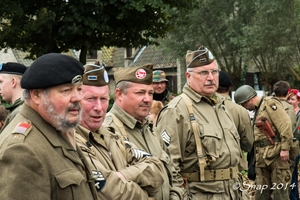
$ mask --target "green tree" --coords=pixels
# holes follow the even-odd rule
[[[300,7],[298,1],[284,0],[267,0],[263,1],[235,0],[222,1],[214,0],[193,0],[189,10],[181,11],[175,8],[170,11],[175,13],[180,16],[175,23],[179,23],[176,28],[169,32],[165,38],[161,39],[161,46],[169,51],[176,51],[179,58],[184,58],[187,49],[193,50],[197,49],[200,45],[205,45],[210,49],[218,61],[221,69],[227,71],[233,80],[235,87],[240,85],[240,80],[243,75],[245,65],[249,69],[255,67],[260,70],[260,82],[265,85],[270,89],[273,84],[280,79],[292,82],[296,78],[300,81],[299,72],[299,64],[300,58],[299,27]]]
[[[221,69],[227,71],[232,78],[234,83],[239,84],[240,78],[243,70],[243,63],[247,61],[244,58],[244,52],[245,46],[243,42],[243,32],[242,27],[249,22],[249,20],[253,11],[251,5],[247,1],[237,0],[222,1],[214,0],[195,0],[188,11],[187,9],[185,12],[174,9],[170,10],[176,13],[180,16],[177,22],[178,24],[175,29],[168,33],[167,37],[161,40],[162,46],[172,51],[178,52],[178,57],[182,58],[188,49],[193,50],[197,49],[201,44],[209,48],[217,59]]]
[[[0,48],[14,48],[29,52],[28,58],[34,59],[46,53],[53,52],[65,52],[71,49],[81,50],[80,61],[85,65],[87,50],[99,49],[103,46],[132,47],[137,47],[141,45],[147,45],[155,43],[154,39],[163,36],[173,24],[167,23],[171,16],[166,12],[166,8],[180,6],[184,0],[175,1],[167,0],[111,0],[107,1],[91,0],[16,0],[12,1],[6,0],[0,0]]]

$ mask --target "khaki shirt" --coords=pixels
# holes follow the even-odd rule
[[[47,123],[33,110],[25,104],[20,106],[20,111],[4,130],[0,136],[0,167],[1,171],[0,182],[0,195],[1,199],[43,200],[59,200],[63,199],[74,200],[80,200],[84,199],[91,200],[97,198],[94,185],[90,183],[92,179],[90,175],[90,171],[79,147],[75,150],[71,144],[66,140],[62,134],[54,129],[51,125]],[[25,128],[18,125],[21,121],[25,124],[30,124],[30,128]]]
[[[202,96],[195,92],[186,84],[184,85],[183,92],[192,100],[194,115],[200,133],[194,133],[189,118],[189,113],[186,105],[182,97],[178,96],[173,99],[165,109],[163,109],[158,118],[157,125],[158,132],[165,138],[169,138],[165,142],[169,145],[168,148],[175,167],[175,173],[179,175],[182,172],[186,173],[199,172],[198,159],[194,134],[200,135],[203,147],[206,151],[206,154],[216,158],[216,161],[211,163],[209,169],[215,170],[218,169],[227,169],[230,167],[237,167],[238,164],[242,156],[242,152],[240,146],[240,138],[236,128],[232,120],[229,112],[224,105],[224,98],[220,94],[216,94],[218,98],[217,104],[213,105],[202,99]],[[189,189],[194,193],[202,192],[215,193],[219,194],[232,189],[232,185],[227,181],[210,181],[208,182],[193,182],[189,183]],[[177,185],[178,187],[182,187],[182,185]]]
[[[122,122],[128,137],[129,141],[135,145],[136,147],[145,151],[160,159],[165,166],[164,171],[164,183],[162,187],[154,197],[157,200],[167,200],[172,199],[173,192],[177,193],[183,193],[183,190],[176,191],[176,188],[169,188],[172,181],[171,174],[172,176],[172,163],[169,156],[163,148],[165,148],[164,143],[158,135],[153,132],[152,128],[153,126],[148,119],[143,125],[122,109],[115,103],[111,109],[109,113],[112,113],[116,117]],[[104,123],[108,126],[112,126],[114,128],[120,133],[121,133],[120,129],[113,120],[113,117],[108,114],[105,119]],[[171,194],[169,193],[171,189]],[[174,194],[176,196],[178,195]]]
[[[272,124],[272,128],[276,135],[276,136],[280,138],[281,142],[276,142],[275,145],[270,145],[266,147],[256,155],[256,167],[265,167],[265,165],[268,165],[278,158],[281,150],[290,150],[291,145],[293,136],[292,133],[292,126],[290,118],[286,112],[281,102],[277,98],[273,97],[266,97],[261,99],[260,105],[256,105],[258,109],[257,108],[256,115],[256,119],[263,117],[267,118],[268,121]],[[267,137],[261,132],[259,128],[254,125],[255,143],[263,140],[267,140]]]
[[[296,126],[296,117],[293,106],[290,104],[285,100],[280,99],[281,102],[286,112],[290,118],[291,120],[292,126],[292,130],[294,130]]]
[[[232,116],[232,118],[240,136],[240,143],[241,149],[247,152],[250,152],[252,148],[254,140],[254,135],[250,117],[248,111],[243,107],[233,102],[229,96],[230,95],[223,95],[225,98],[224,104],[229,111]],[[245,158],[244,154],[242,154],[242,158],[239,165],[239,169],[240,171],[248,169],[247,164],[246,158]]]
[[[128,144],[125,145],[121,136],[113,132],[114,129],[102,126],[97,132],[92,132],[80,125],[76,129],[76,141],[84,153],[85,157],[89,160],[90,168],[94,171],[100,172],[103,176],[103,179],[100,184],[96,183],[96,187],[98,190],[98,199],[120,199],[137,200],[135,199],[147,200],[148,196],[154,196],[161,186],[163,182],[162,168],[163,167],[159,160],[153,157],[147,156],[140,158],[134,157],[134,149]],[[116,171],[121,172],[128,181],[124,182],[117,175]],[[147,177],[151,174],[151,178]]]

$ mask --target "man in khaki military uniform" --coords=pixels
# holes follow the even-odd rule
[[[0,182],[0,195],[1,199],[43,200],[60,200],[64,199],[68,200],[97,199],[96,192],[90,170],[80,148],[76,145],[75,140],[74,128],[79,124],[81,106],[80,108],[83,67],[81,63],[74,58],[65,55],[54,53],[49,53],[38,58],[25,72],[21,81],[21,86],[24,90],[23,94],[24,102],[20,107],[20,111],[3,131],[0,137],[0,167],[1,171]]]
[[[292,128],[291,121],[282,104],[277,98],[271,96],[269,97],[260,97],[250,85],[243,85],[237,89],[234,95],[235,102],[242,105],[244,107],[249,110],[255,110],[254,122],[255,150],[255,157],[256,185],[264,186],[264,189],[258,190],[255,191],[255,199],[271,199],[271,193],[274,200],[280,200],[289,199],[289,193],[291,178],[292,177],[290,168],[291,164],[289,153],[291,146],[293,136],[292,135]],[[267,127],[263,127],[263,123],[270,123],[270,129]],[[275,136],[271,136],[273,132]]]
[[[22,64],[13,62],[10,62],[6,63],[0,63],[0,93],[3,100],[8,103],[12,105],[6,108],[9,112],[9,113],[1,129],[2,129],[7,126],[7,125],[14,117],[19,111],[19,107],[22,103],[23,105],[23,100],[21,99],[23,90],[21,87],[20,83],[22,76],[25,72],[27,68],[27,67]]]
[[[174,97],[171,93],[168,88],[168,79],[166,79],[166,75],[164,71],[162,70],[154,70],[153,73],[153,81],[152,85],[154,90],[153,100],[160,101],[165,105],[169,103]]]
[[[114,76],[116,84],[115,97],[115,102],[105,119],[105,124],[114,128],[123,135],[124,139],[134,144],[138,148],[143,150],[151,154],[155,157],[159,158],[164,165],[164,182],[161,188],[154,197],[157,200],[179,199],[183,192],[183,190],[177,187],[171,187],[171,184],[178,180],[172,178],[172,168],[173,166],[169,156],[166,152],[165,146],[161,138],[153,130],[153,125],[148,117],[153,99],[152,74],[153,65],[149,65],[125,68],[119,68],[114,72]]]
[[[158,159],[143,151],[136,148],[132,148],[129,143],[124,144],[121,135],[116,134],[113,128],[102,126],[107,110],[109,102],[109,79],[104,66],[89,64],[84,66],[85,70],[83,77],[83,86],[82,90],[83,98],[81,102],[82,108],[81,120],[80,124],[76,129],[76,140],[90,164],[90,167],[95,175],[99,176],[99,180],[95,184],[99,199],[110,199],[115,200],[119,199],[134,200],[146,200],[150,197],[154,196],[161,187],[163,180],[162,170],[163,166]]]
[[[292,125],[292,130],[294,130],[296,126],[296,115],[295,115],[293,106],[287,102],[287,97],[290,87],[289,83],[285,81],[279,81],[275,83],[273,87],[273,91],[275,95],[275,97],[279,99],[283,105],[284,108],[289,117],[290,117]]]
[[[234,200],[241,199],[241,193],[239,189],[240,184],[238,174],[238,165],[242,156],[242,152],[240,146],[240,138],[231,116],[228,110],[224,105],[225,98],[216,92],[219,81],[219,67],[211,52],[206,48],[202,46],[197,50],[193,51],[189,50],[186,55],[186,63],[187,69],[186,74],[187,82],[183,88],[183,94],[176,97],[170,102],[166,108],[161,111],[157,121],[157,128],[167,145],[177,173],[182,181],[178,182],[177,187],[183,187],[182,180],[185,180],[185,186],[191,199],[212,199],[216,200],[223,199],[230,199]]]
[[[250,152],[252,148],[254,140],[254,136],[250,117],[248,111],[243,107],[233,102],[230,96],[231,89],[233,85],[231,80],[228,74],[224,71],[220,71],[219,74],[219,86],[217,92],[225,97],[225,99],[224,104],[231,114],[234,122],[237,128],[238,132],[240,136],[240,143],[241,149],[247,152]],[[245,157],[243,153],[241,158],[240,160],[239,167],[239,171],[248,170],[247,162]]]

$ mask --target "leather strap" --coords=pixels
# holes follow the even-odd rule
[[[190,120],[192,127],[196,144],[198,160],[199,170],[200,168],[200,173],[196,174],[200,177],[200,181],[204,181],[206,180],[205,173],[205,168],[207,165],[206,158],[205,160],[206,154],[204,148],[203,148],[197,124],[193,113],[193,109],[192,102],[188,96],[186,94],[182,93],[181,95],[188,109],[189,113]]]

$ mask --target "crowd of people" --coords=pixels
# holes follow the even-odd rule
[[[66,55],[55,53],[46,54],[36,59],[29,67],[16,63],[5,63],[0,65],[0,95],[10,106],[0,108],[1,125],[0,142],[0,197],[4,199],[89,199],[164,200],[220,200],[268,199],[278,200],[299,198],[297,184],[299,152],[300,126],[300,92],[296,89],[292,89],[287,81],[278,81],[274,86],[274,96],[261,96],[249,85],[242,85],[234,92],[234,102],[230,95],[234,85],[228,74],[221,70],[216,59],[208,48],[201,46],[196,50],[188,50],[186,54],[186,82],[182,89],[182,93],[176,96],[169,89],[168,80],[165,72],[161,70],[154,70],[152,64],[126,68],[122,67],[113,69],[115,85],[113,105],[108,112],[110,96],[109,77],[104,65],[100,63],[82,65],[78,60]],[[251,120],[247,110],[255,113]],[[254,197],[248,192],[254,188],[255,192]],[[252,180],[254,184],[250,185],[248,180]],[[248,179],[244,174],[248,172]]]

